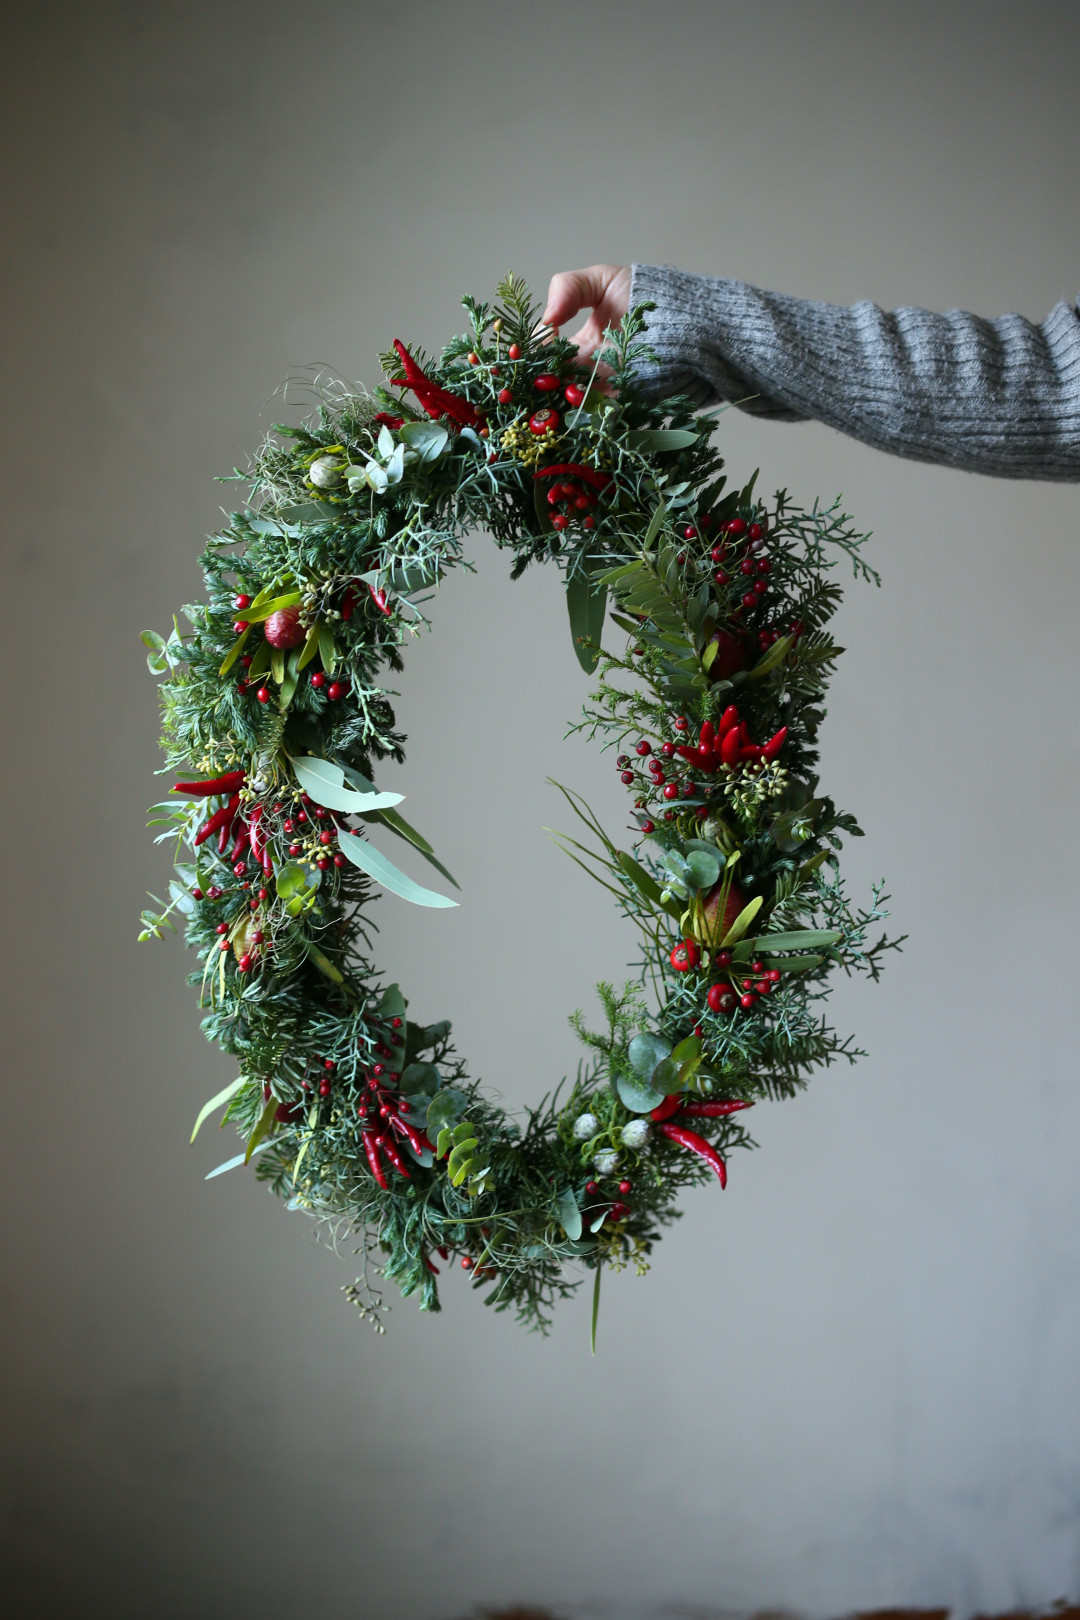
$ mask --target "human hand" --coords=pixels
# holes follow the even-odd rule
[[[548,298],[542,321],[556,330],[585,309],[591,310],[590,318],[571,339],[578,347],[580,359],[590,362],[607,326],[617,327],[628,310],[631,276],[631,268],[608,264],[599,264],[587,268],[554,274],[550,283]]]

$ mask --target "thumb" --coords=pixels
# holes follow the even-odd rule
[[[606,287],[606,266],[593,266],[588,268],[558,273],[551,278],[546,308],[542,316],[542,324],[558,328],[586,308],[592,309],[602,298]]]

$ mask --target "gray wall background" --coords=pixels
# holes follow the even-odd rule
[[[856,1071],[825,1073],[799,1102],[755,1113],[760,1151],[735,1165],[729,1191],[697,1194],[644,1281],[608,1279],[596,1360],[587,1355],[587,1300],[566,1307],[546,1343],[493,1316],[451,1275],[440,1318],[395,1301],[385,1341],[359,1324],[338,1290],[355,1272],[239,1172],[204,1185],[232,1136],[187,1140],[194,1111],[232,1072],[201,1040],[180,946],[135,944],[139,906],[167,877],[142,823],[157,786],[155,694],[137,637],[198,591],[195,555],[225,496],[212,479],[242,461],[274,413],[259,409],[291,368],[320,359],[367,381],[394,334],[435,345],[457,328],[461,291],[487,292],[510,265],[543,290],[552,271],[599,259],[668,261],[813,297],[1043,314],[1080,285],[1076,173],[1080,18],[1076,4],[510,3],[39,4],[4,6],[3,115],[5,912],[3,1407],[4,1588],[17,1615],[437,1618],[515,1597],[624,1615],[672,1604],[827,1613],[899,1603],[991,1610],[1080,1594],[1080,1110],[1076,978],[1078,731],[1076,490],[991,482],[888,460],[822,429],[723,419],[730,467],[806,498],[840,492],[875,539],[885,589],[851,592],[825,750],[825,780],[868,829],[847,860],[857,885],[887,873],[908,947],[880,988],[839,989],[834,1014],[871,1049]],[[584,697],[554,574],[508,585],[504,560],[475,536],[476,577],[453,580],[402,684],[409,809],[465,884],[462,910],[433,916],[382,903],[382,959],[424,1017],[450,1015],[475,1071],[513,1102],[536,1097],[577,1061],[565,1016],[629,955],[627,937],[540,829],[567,819],[545,777],[573,783],[617,829],[624,807],[608,764],[561,734]]]

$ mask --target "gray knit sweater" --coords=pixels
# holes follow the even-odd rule
[[[685,392],[701,405],[728,400],[751,414],[789,421],[817,419],[876,448],[902,456],[1003,477],[1080,482],[1080,312],[1075,304],[1059,303],[1039,326],[1014,313],[991,321],[958,310],[942,315],[911,307],[887,313],[867,301],[847,308],[770,293],[738,281],[694,275],[666,267],[633,265],[630,304],[652,301],[647,336],[659,360],[640,372],[650,392]]]

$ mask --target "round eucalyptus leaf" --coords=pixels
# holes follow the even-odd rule
[[[685,879],[699,889],[710,889],[718,880],[720,875],[720,862],[716,855],[695,849],[688,857],[686,863],[687,875]]]
[[[672,1048],[671,1043],[662,1037],[644,1032],[635,1035],[629,1043],[628,1054],[632,1067],[643,1080],[648,1081],[657,1065],[671,1054]]]
[[[641,1114],[647,1113],[660,1104],[667,1093],[662,1087],[658,1088],[651,1080],[635,1075],[619,1075],[616,1082],[619,1095],[622,1102],[631,1112]]]

